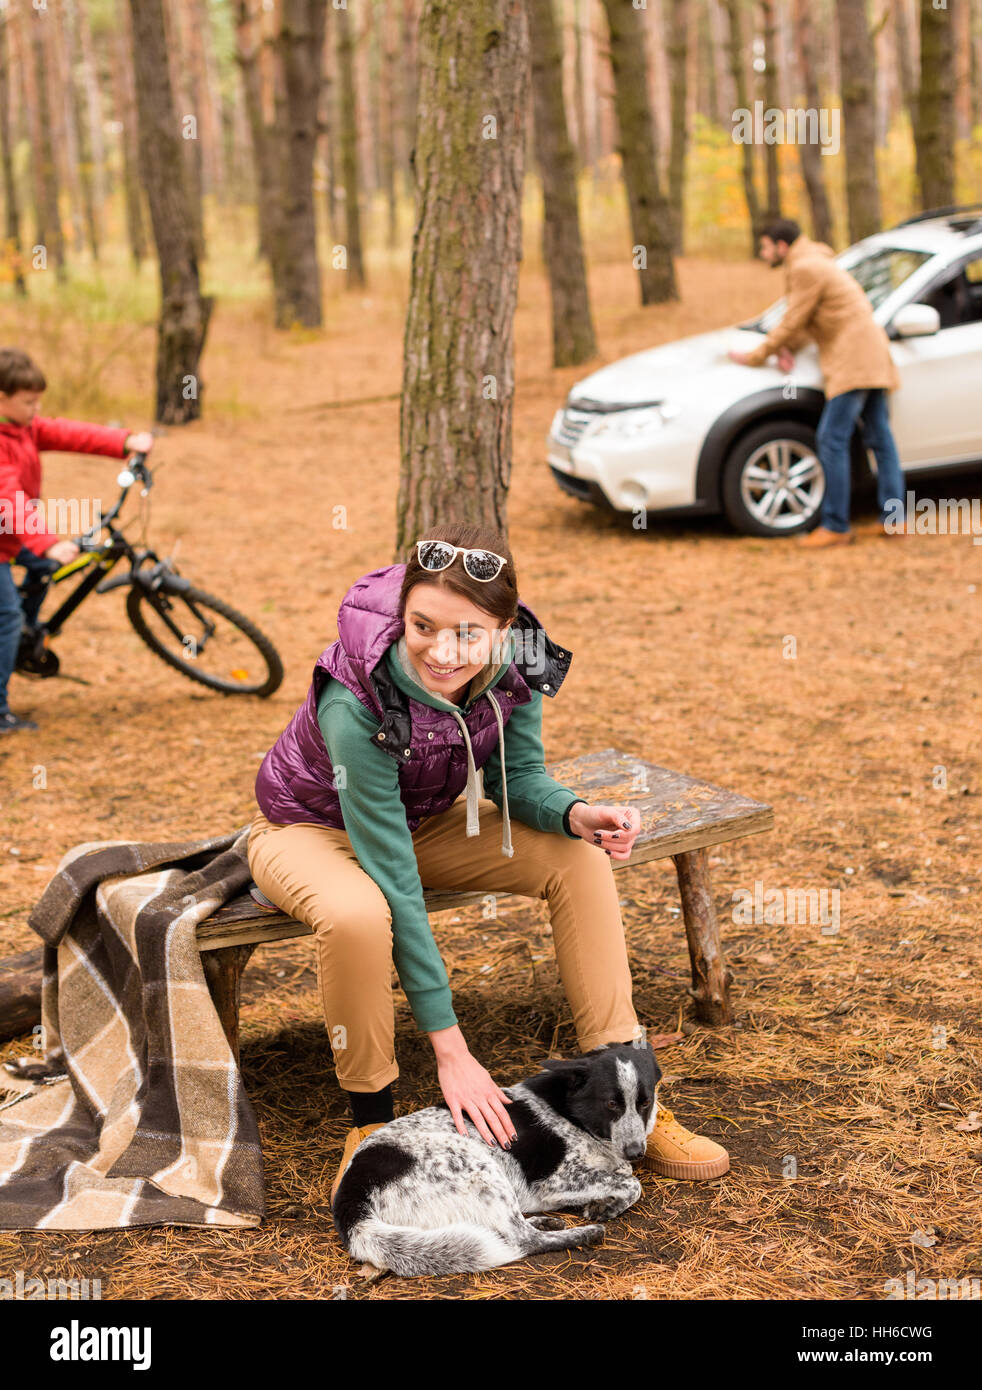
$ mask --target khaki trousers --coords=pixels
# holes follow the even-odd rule
[[[584,841],[511,821],[514,857],[501,854],[502,818],[499,808],[485,797],[479,800],[480,835],[466,837],[466,803],[462,797],[444,813],[424,819],[412,837],[423,888],[521,895],[548,900],[557,964],[582,1051],[642,1035],[632,1003],[632,986],[612,864],[604,851]],[[309,824],[274,825],[260,811],[253,822],[248,841],[249,865],[258,888],[283,911],[310,927],[315,936],[317,969],[325,1020],[340,1085],[351,1092],[379,1091],[399,1076],[395,1057],[391,911],[382,890],[361,866],[345,830]]]

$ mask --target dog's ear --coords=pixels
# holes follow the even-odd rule
[[[559,1059],[551,1058],[545,1060],[542,1065],[543,1069],[559,1076],[568,1086],[570,1090],[576,1090],[585,1085],[588,1078],[589,1070],[588,1066],[580,1058],[566,1059]]]

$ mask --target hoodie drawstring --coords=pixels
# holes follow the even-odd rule
[[[468,728],[463,718],[456,709],[451,711],[461,728],[466,747],[468,766],[466,793],[466,834],[471,837],[479,834],[477,771],[475,766]],[[511,836],[508,806],[504,743],[504,725],[500,707],[489,690],[484,694],[493,707],[498,728],[499,754],[502,783],[502,806],[503,822],[502,855],[512,857],[514,853]]]

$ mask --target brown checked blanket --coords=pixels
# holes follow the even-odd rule
[[[63,859],[28,920],[44,941],[41,1052],[0,1068],[0,1229],[100,1229],[154,1224],[257,1226],[264,1216],[264,1186],[257,1120],[207,989],[196,942],[196,925],[248,885],[247,827],[225,836],[182,843],[100,842],[75,846]]]

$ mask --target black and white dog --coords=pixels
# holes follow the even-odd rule
[[[483,1271],[540,1252],[594,1245],[603,1238],[602,1224],[565,1228],[559,1218],[527,1214],[579,1208],[590,1223],[620,1215],[640,1198],[642,1189],[630,1166],[642,1157],[657,1114],[656,1088],[662,1074],[648,1042],[604,1046],[570,1060],[548,1060],[538,1075],[504,1089],[513,1102],[505,1107],[518,1134],[509,1150],[488,1146],[465,1115],[466,1137],[459,1134],[445,1103],[395,1119],[372,1133],[359,1145],[338,1186],[332,1213],[341,1240],[352,1257],[401,1275],[432,1275]]]

